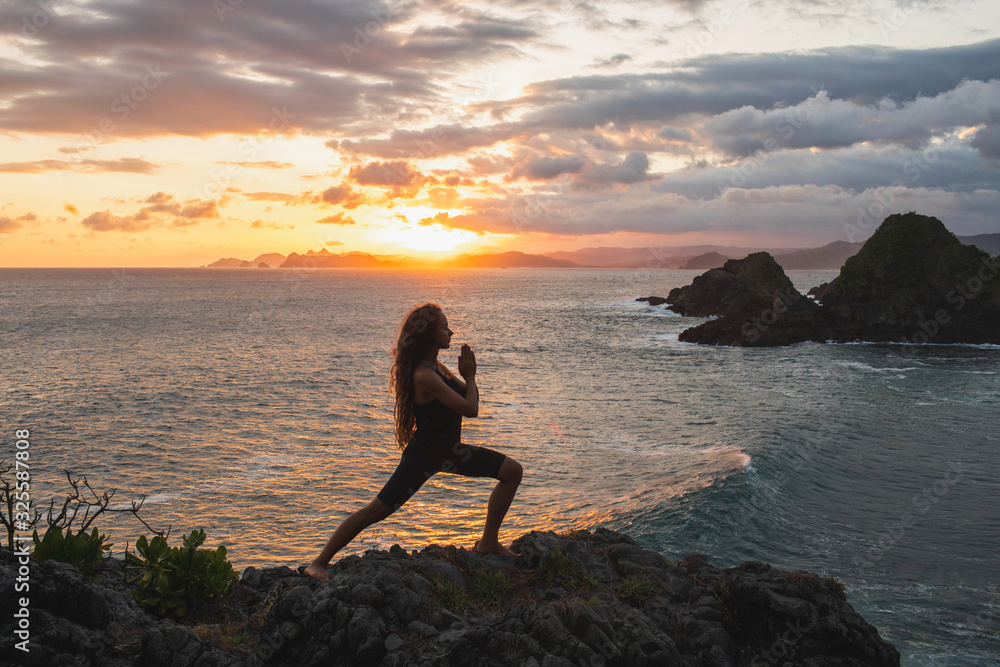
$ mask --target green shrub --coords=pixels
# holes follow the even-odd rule
[[[205,530],[198,530],[184,538],[182,547],[168,547],[166,540],[158,535],[149,542],[143,535],[136,543],[136,550],[139,555],[127,554],[129,565],[139,570],[139,574],[131,581],[135,586],[132,592],[133,597],[142,605],[153,608],[161,616],[183,617],[190,607],[206,599],[223,595],[230,591],[239,577],[226,557],[226,549],[222,544],[215,550],[198,548],[205,540]]]
[[[68,526],[64,535],[62,527],[51,525],[40,539],[37,530],[33,531],[34,549],[32,555],[37,561],[53,560],[70,564],[87,577],[96,578],[100,566],[103,552],[109,550],[113,543],[106,543],[108,535],[99,535],[96,527],[89,535],[83,530],[74,534]]]

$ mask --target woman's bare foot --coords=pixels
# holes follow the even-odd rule
[[[479,554],[497,554],[514,557],[520,557],[520,555],[515,553],[498,542],[490,544],[485,543],[481,540],[477,540],[473,550]]]
[[[303,574],[304,574],[321,582],[325,582],[329,581],[329,574],[327,571],[325,566],[321,566],[315,563],[312,563],[304,569]]]

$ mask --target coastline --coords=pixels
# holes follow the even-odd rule
[[[713,566],[699,553],[671,562],[661,554],[638,547],[629,535],[600,528],[561,534],[533,531],[513,541],[520,559],[478,555],[453,545],[433,545],[408,553],[399,547],[342,558],[330,567],[331,582],[319,583],[285,567],[247,568],[232,593],[193,610],[182,622],[159,619],[139,607],[130,595],[123,560],[108,558],[96,580],[87,580],[69,565],[50,561],[32,564],[32,627],[30,653],[16,654],[7,621],[0,656],[27,664],[101,664],[109,667],[174,665],[355,665],[470,664],[554,666],[588,664],[746,666],[794,661],[804,665],[899,665],[900,653],[851,607],[838,580],[801,571],[785,572],[752,560],[724,570]],[[0,577],[13,577],[14,555],[5,549],[0,552]]]

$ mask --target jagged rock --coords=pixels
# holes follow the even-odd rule
[[[741,260],[728,260],[721,269],[713,269],[698,277],[688,286],[672,289],[667,298],[672,310],[682,315],[702,317],[719,316],[715,319],[681,333],[678,339],[684,342],[723,345],[750,346],[785,345],[811,339],[812,316],[819,306],[798,292],[780,267],[768,253],[761,252],[752,254]]]
[[[370,551],[363,557],[347,557],[329,568],[331,579],[327,584],[303,579],[280,594],[263,626],[263,649],[254,657],[263,665],[364,664],[536,665],[745,665],[766,660],[765,653],[782,646],[800,664],[899,665],[899,654],[854,612],[834,583],[809,574],[781,572],[761,563],[747,563],[736,568],[715,569],[701,556],[692,556],[675,565],[659,554],[640,548],[628,536],[601,529],[564,536],[549,532],[532,532],[517,539],[511,547],[522,555],[519,560],[483,558],[461,548],[431,546],[417,553]],[[475,602],[484,573],[503,573],[516,587],[507,600],[492,606]],[[573,584],[546,588],[540,569],[555,563]],[[648,596],[641,599],[624,598],[621,588],[625,579],[649,582]],[[464,592],[467,608],[447,611],[446,604],[457,589]],[[397,609],[392,601],[407,590],[415,601]],[[428,592],[428,574],[440,570],[450,576],[437,578]],[[464,582],[460,588],[452,579],[456,572]],[[781,643],[787,634],[792,643]]]
[[[650,296],[646,297],[639,297],[634,300],[639,301],[648,302],[649,306],[654,306],[661,305],[667,303],[667,299],[663,297],[655,296]]]
[[[839,341],[877,341],[955,343],[1000,343],[1000,260],[972,245],[964,245],[939,219],[912,213],[889,216],[856,255],[847,260],[839,276],[828,285],[822,297],[823,322],[829,330],[828,339]]]
[[[823,283],[819,285],[812,288],[807,292],[807,296],[811,296],[818,302],[822,303],[823,297],[826,292],[827,288],[829,287],[829,283]]]
[[[672,289],[667,298],[672,311],[694,317],[718,317],[679,334],[679,341],[718,345],[753,346],[787,345],[804,341],[942,343],[1000,343],[1000,279],[1000,258],[993,258],[973,245],[964,245],[935,218],[911,213],[888,216],[876,232],[852,258],[847,259],[837,279],[809,291],[822,305],[798,293],[782,270],[767,253],[756,253],[700,275],[688,286]]]
[[[15,627],[10,614],[2,621],[3,634],[0,640],[0,661],[10,661],[25,665],[132,664],[127,658],[137,653],[138,633],[154,622],[127,593],[128,586],[124,579],[124,562],[112,562],[103,569],[96,580],[89,579],[68,564],[51,561],[29,561],[28,591],[16,592],[14,586],[18,565],[18,558],[8,549],[0,549],[0,608],[11,610],[20,608],[19,597],[27,597],[30,626],[29,653],[14,648],[18,640],[13,631]]]
[[[261,631],[248,655],[236,655],[181,623],[156,619],[139,608],[129,595],[122,562],[112,558],[94,581],[85,578],[68,565],[49,562],[36,564],[32,574],[32,662],[12,653],[11,626],[6,620],[0,660],[25,664],[200,667],[228,667],[232,665],[398,665],[540,666],[594,664],[640,666],[718,667],[791,662],[797,665],[898,666],[899,653],[853,610],[834,581],[803,572],[782,572],[756,561],[725,569],[711,566],[703,555],[693,555],[673,564],[662,555],[639,547],[630,536],[601,528],[562,535],[534,531],[515,540],[512,547],[522,558],[482,556],[462,548],[433,545],[411,554],[400,548],[345,557],[328,568],[331,580],[322,584],[284,567],[248,568],[229,602],[271,603]],[[10,608],[14,557],[0,550],[0,573],[4,608]],[[504,580],[505,597],[490,596]]]
[[[143,635],[141,646],[141,654],[138,663],[145,667],[179,667],[189,665],[200,667],[235,667],[246,664],[243,660],[202,639],[189,628],[169,620],[162,620]]]

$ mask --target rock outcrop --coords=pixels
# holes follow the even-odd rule
[[[936,218],[911,213],[889,216],[856,255],[847,260],[838,277],[822,292],[823,324],[829,329],[827,339],[841,342],[859,340],[881,342],[1000,343],[1000,262],[975,246],[964,244]]]
[[[748,346],[784,345],[808,339],[812,315],[818,310],[817,304],[797,291],[782,269],[767,252],[753,253],[742,260],[728,260],[721,269],[713,269],[694,279],[691,285],[671,290],[667,298],[670,310],[679,314],[696,317],[718,317],[679,334],[679,340],[686,342]]]
[[[839,581],[802,572],[782,572],[756,561],[725,569],[713,567],[700,554],[672,563],[659,554],[642,549],[626,535],[601,529],[563,534],[532,532],[514,541],[520,559],[481,555],[453,546],[433,546],[409,553],[399,547],[344,558],[329,568],[330,582],[319,583],[284,567],[247,568],[233,596],[257,605],[266,616],[257,634],[238,651],[229,650],[188,626],[151,617],[128,596],[121,561],[112,559],[97,580],[90,581],[65,564],[35,563],[31,577],[31,653],[15,653],[9,617],[5,620],[0,659],[25,664],[78,664],[170,666],[287,665],[527,665],[531,666],[616,665],[738,666],[792,662],[804,666],[898,666],[900,654],[848,605]],[[13,557],[8,550],[0,552],[3,608],[12,609]]]
[[[889,216],[855,256],[848,258],[836,279],[809,292],[822,306],[797,292],[779,265],[766,253],[755,253],[741,260],[731,260],[721,269],[707,271],[685,287],[672,289],[667,298],[670,310],[692,317],[719,317],[681,333],[678,340],[713,345],[756,346],[786,345],[810,340],[819,342],[1000,343],[1000,261],[974,246],[965,245],[936,218],[910,213]]]

